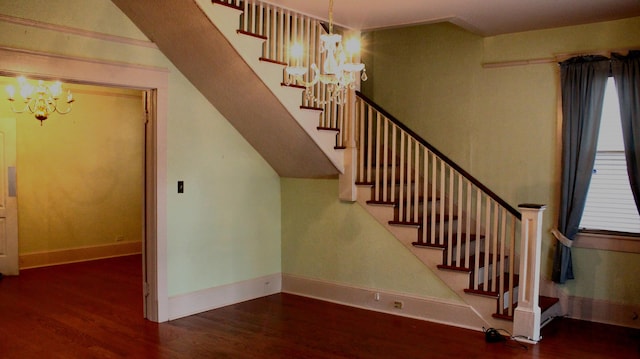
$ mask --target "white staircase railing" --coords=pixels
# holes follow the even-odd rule
[[[317,48],[320,43],[320,35],[327,33],[321,20],[267,3],[255,0],[214,0],[214,2],[226,4],[244,11],[239,24],[240,32],[265,38],[262,60],[281,64],[288,65],[289,51],[292,43],[306,43],[307,53],[303,57],[301,65],[308,68],[307,74],[304,75],[303,80],[309,83],[312,63],[322,66],[323,59]],[[312,87],[309,95],[303,94],[301,104],[303,108],[320,110],[318,127],[327,130],[334,130],[339,134],[336,138],[336,148],[344,148],[346,139],[339,130],[345,127],[345,106],[340,105],[331,100],[325,84],[318,82]],[[288,85],[298,87],[292,78],[288,78],[284,71],[282,85]],[[318,104],[312,98],[318,98],[322,103]]]
[[[520,213],[407,128],[377,107],[362,95],[358,95],[356,113],[356,139],[358,151],[357,182],[373,185],[372,204],[396,206],[395,217],[391,224],[419,227],[419,235],[413,245],[443,249],[443,264],[438,268],[473,272],[467,292],[498,297],[498,314],[513,316],[515,296],[511,294],[517,286],[518,277],[516,273],[519,264],[515,249],[515,243],[519,227]]]

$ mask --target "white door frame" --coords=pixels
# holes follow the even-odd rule
[[[53,78],[68,82],[140,89],[154,94],[154,110],[149,119],[146,138],[145,179],[145,242],[143,246],[148,294],[145,301],[145,318],[158,322],[168,321],[167,252],[166,210],[167,206],[166,182],[167,176],[167,156],[166,152],[167,134],[168,88],[168,70],[164,68],[128,64],[58,55],[4,47],[0,47],[0,74],[11,75],[19,74],[41,78]]]

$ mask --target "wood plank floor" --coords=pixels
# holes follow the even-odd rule
[[[347,307],[291,295],[279,294],[160,324],[142,320],[141,273],[141,256],[125,257],[23,271],[19,277],[5,277],[0,283],[0,358],[298,358],[596,358],[640,358],[640,334],[637,330],[566,319],[556,319],[543,329],[543,340],[536,345],[521,346],[514,342],[491,344],[484,341],[483,333]]]

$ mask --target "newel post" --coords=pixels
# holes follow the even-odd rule
[[[356,114],[355,109],[356,105],[355,90],[349,89],[347,92],[347,100],[345,104],[345,119],[343,139],[345,148],[344,151],[344,172],[339,175],[339,199],[343,201],[353,202],[357,200],[356,176],[357,164],[357,156],[355,135],[355,131]]]
[[[540,340],[541,310],[539,306],[540,276],[541,245],[542,237],[541,233],[542,223],[542,215],[546,207],[545,205],[531,204],[520,204],[519,208],[522,214],[521,226],[520,251],[520,270],[519,274],[520,278],[518,298],[518,304],[514,312],[514,319],[513,334],[517,337],[524,337],[531,341],[536,342]]]

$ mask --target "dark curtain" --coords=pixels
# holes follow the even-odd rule
[[[612,69],[616,84],[619,100],[626,161],[627,165],[627,170],[632,191],[639,214],[640,212],[640,51],[630,51],[628,56],[624,56],[613,54]]]
[[[610,59],[600,56],[584,56],[570,59],[561,63],[561,86],[563,123],[562,134],[562,164],[561,197],[558,225],[558,229],[553,231],[558,240],[553,266],[552,280],[559,283],[564,283],[568,279],[574,279],[571,256],[571,243],[578,231],[578,227],[583,213],[588,189],[594,165],[605,87],[610,71]]]

